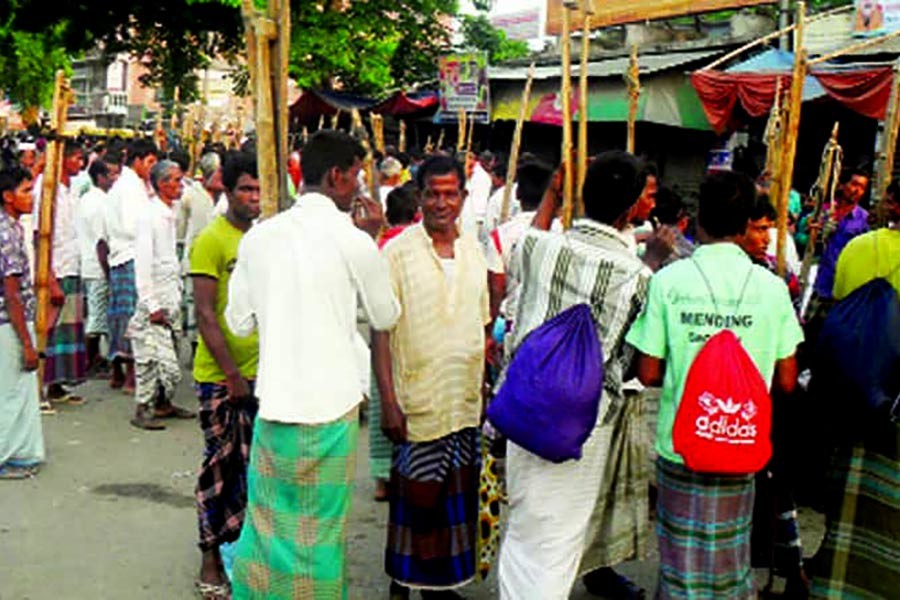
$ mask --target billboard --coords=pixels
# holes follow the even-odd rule
[[[900,0],[856,0],[853,22],[853,34],[860,37],[875,36],[895,31],[900,29]]]
[[[440,103],[437,118],[441,121],[457,121],[459,111],[464,110],[474,122],[489,123],[490,111],[490,96],[487,70],[488,64],[487,52],[471,52],[447,55],[439,58],[439,81]]]
[[[680,16],[766,4],[773,4],[778,0],[590,0],[593,13],[591,18],[592,28],[598,28],[657,19],[671,18]],[[561,34],[562,22],[563,0],[548,0],[547,11],[547,35],[557,35]],[[574,10],[571,14],[572,29],[580,29],[582,25],[581,10]]]
[[[490,17],[491,24],[496,28],[504,31],[510,40],[527,41],[541,37],[541,19],[540,8],[533,9],[493,16]]]

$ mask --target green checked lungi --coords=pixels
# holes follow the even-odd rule
[[[288,424],[256,419],[248,477],[248,507],[241,535],[237,543],[232,586],[234,600],[292,600],[298,598],[313,600],[347,599],[346,528],[355,474],[358,426],[357,407],[336,421],[319,425]]]

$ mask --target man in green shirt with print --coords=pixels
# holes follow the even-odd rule
[[[638,377],[645,386],[662,386],[657,432],[658,476],[657,530],[660,549],[659,594],[663,597],[705,597],[756,598],[750,558],[750,537],[754,491],[754,475],[723,475],[694,471],[686,467],[673,445],[673,431],[687,376],[697,354],[709,338],[724,329],[733,330],[777,401],[793,390],[797,381],[796,348],[803,338],[785,283],[765,268],[755,265],[735,241],[746,232],[756,192],[751,179],[729,171],[710,174],[700,189],[698,222],[702,244],[689,259],[679,260],[652,276],[646,305],[625,339],[639,351]]]
[[[194,362],[193,375],[200,406],[199,417],[205,440],[205,448],[196,491],[199,525],[199,546],[203,554],[197,588],[204,599],[230,598],[227,580],[223,571],[219,548],[221,544],[236,541],[239,536],[247,503],[247,473],[253,425],[259,404],[253,393],[258,361],[258,339],[256,334],[246,337],[236,337],[225,323],[224,312],[227,304],[229,279],[236,260],[240,241],[260,213],[260,192],[256,159],[253,154],[235,152],[226,157],[222,170],[222,178],[228,203],[227,214],[219,216],[200,233],[190,250],[190,273],[193,283],[196,316],[200,337]]]

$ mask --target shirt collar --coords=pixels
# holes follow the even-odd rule
[[[705,257],[744,259],[743,260],[749,261],[750,259],[746,252],[733,242],[717,242],[715,243],[703,244],[697,247],[692,255],[698,258]]]
[[[309,192],[301,195],[296,202],[295,207],[302,208],[329,209],[339,212],[335,203],[331,198],[318,192]]]
[[[582,218],[575,221],[572,226],[571,231],[576,237],[587,243],[602,245],[607,245],[611,243],[615,246],[621,246],[621,249],[628,250],[632,250],[632,245],[624,233],[610,226],[590,219]]]

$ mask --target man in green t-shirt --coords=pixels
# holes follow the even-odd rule
[[[229,329],[224,317],[228,296],[228,286],[241,239],[261,212],[256,156],[248,153],[235,153],[227,157],[222,168],[222,178],[228,203],[227,213],[213,220],[197,237],[190,250],[190,273],[193,283],[196,316],[200,337],[194,362],[193,375],[200,406],[199,416],[206,444],[196,490],[202,560],[197,589],[206,597],[230,597],[227,580],[222,570],[219,548],[221,544],[236,541],[240,533],[246,506],[246,478],[253,424],[259,404],[253,393],[259,355],[257,334],[238,338]]]
[[[665,597],[755,597],[750,555],[750,536],[754,491],[753,474],[728,476],[692,471],[685,466],[683,458],[674,450],[673,429],[689,369],[707,339],[726,327],[737,335],[777,400],[794,390],[797,378],[795,351],[803,336],[784,282],[764,268],[754,264],[734,240],[746,232],[756,188],[748,177],[730,172],[711,173],[701,187],[698,220],[702,244],[690,258],[675,262],[652,276],[645,308],[630,330],[625,340],[639,350],[638,377],[645,386],[662,386],[657,432],[658,473],[657,528],[660,550],[659,593]]]

